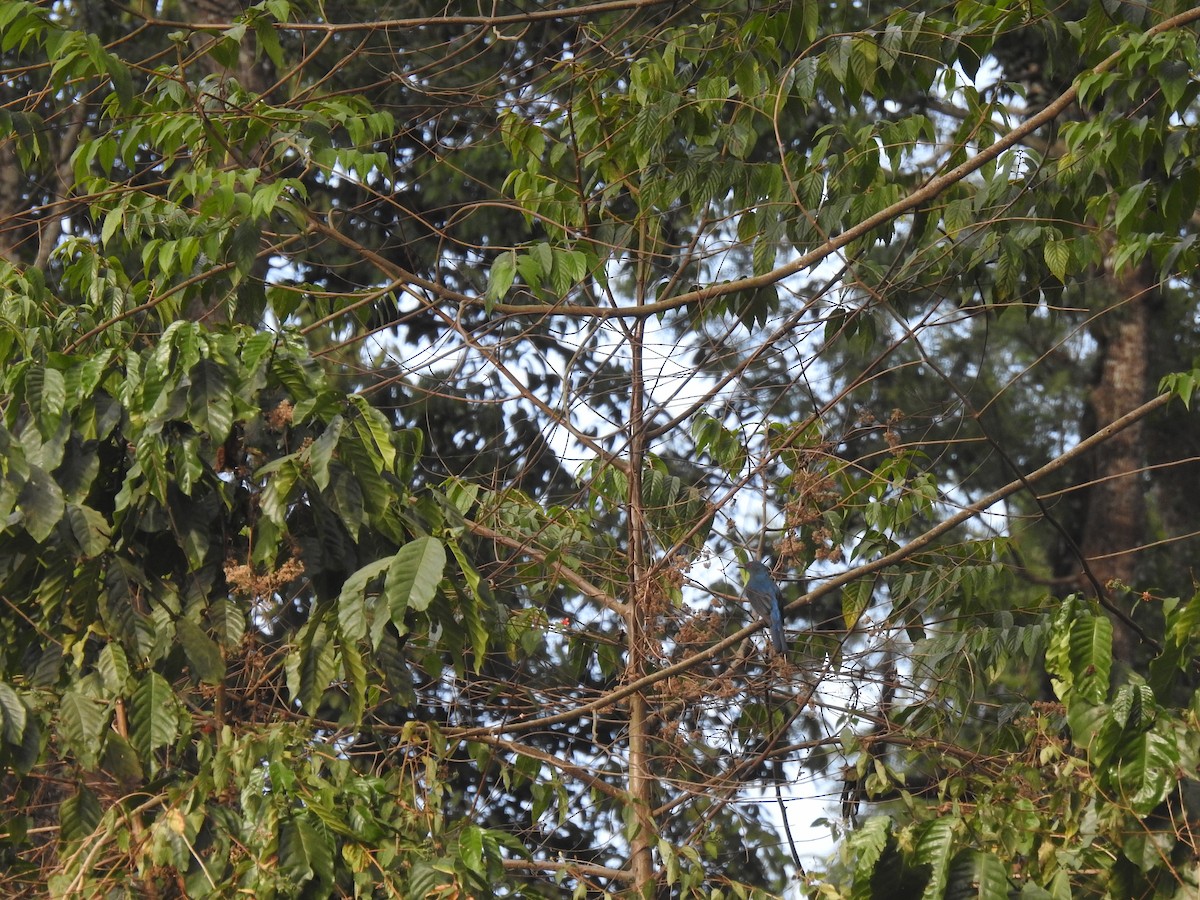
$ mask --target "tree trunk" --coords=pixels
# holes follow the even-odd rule
[[[1093,576],[1105,589],[1112,581],[1132,586],[1135,579],[1133,551],[1145,541],[1145,505],[1143,425],[1139,422],[1110,439],[1095,456],[1080,540],[1081,551]],[[1102,427],[1142,403],[1148,397],[1148,328],[1155,292],[1152,274],[1143,266],[1128,273],[1110,276],[1116,291],[1117,303],[1092,332],[1099,344],[1098,378],[1089,396],[1089,406],[1097,427]],[[1119,626],[1114,635],[1114,653],[1117,659],[1131,661],[1134,634]]]

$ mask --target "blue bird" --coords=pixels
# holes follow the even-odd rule
[[[782,612],[782,596],[767,566],[755,560],[744,565],[749,577],[743,594],[756,613],[770,622],[772,644],[777,652],[782,653],[786,651]]]

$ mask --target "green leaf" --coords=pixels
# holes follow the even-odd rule
[[[246,629],[246,615],[237,602],[229,598],[221,598],[209,606],[206,615],[208,629],[220,645],[228,649],[236,648],[241,642]]]
[[[1114,224],[1118,232],[1123,231],[1125,224],[1129,217],[1142,208],[1144,195],[1149,185],[1149,181],[1143,181],[1125,190],[1118,201],[1115,213]]]
[[[228,436],[233,423],[232,397],[224,371],[213,359],[200,359],[191,372],[187,398],[187,418],[197,429],[210,435],[214,443],[223,443]]]
[[[0,681],[0,737],[8,744],[21,745],[25,733],[27,714],[26,708],[17,692],[7,683]]]
[[[193,520],[182,530],[181,539],[181,544],[188,562],[189,571],[194,572],[202,568],[207,560],[208,551],[211,545],[211,532],[204,522]]]
[[[365,429],[351,426],[343,434],[338,446],[338,460],[331,464],[331,477],[335,480],[344,476],[347,470],[357,484],[362,506],[362,524],[367,524],[385,514],[395,495],[394,483],[383,477],[382,472],[384,465],[383,457],[375,451],[368,433],[364,438]]]
[[[856,38],[852,43],[850,62],[850,66],[859,84],[863,89],[868,91],[873,90],[878,62],[877,45],[869,38]]]
[[[472,825],[468,825],[462,829],[459,838],[459,852],[461,861],[467,869],[481,876],[485,874],[483,855],[483,841],[482,830]]]
[[[853,631],[863,613],[869,604],[874,591],[874,578],[864,578],[846,585],[842,591],[842,618],[848,632]]]
[[[102,817],[102,810],[95,794],[84,785],[79,785],[76,793],[63,801],[59,808],[59,821],[61,838],[66,841],[75,841],[90,838],[99,825]]]
[[[349,726],[358,726],[363,719],[368,678],[364,660],[356,642],[349,640],[342,640],[339,645],[345,676],[345,685],[349,698],[349,708],[340,720]]]
[[[118,696],[124,693],[131,671],[126,653],[119,643],[110,640],[100,652],[97,661],[97,669],[100,673],[106,690],[111,695]]]
[[[966,851],[959,854],[953,863],[947,893],[966,900],[973,897],[979,900],[1010,900],[1009,871],[1004,862],[993,853],[974,851]]]
[[[412,897],[422,897],[433,896],[444,891],[445,886],[449,885],[451,880],[448,874],[446,866],[442,864],[435,865],[434,862],[418,859],[414,864],[408,875],[408,887]]]
[[[363,640],[366,636],[367,630],[364,594],[370,583],[381,576],[393,563],[394,557],[386,557],[363,566],[346,579],[340,592],[337,603],[339,627],[346,638],[354,641]]]
[[[167,506],[167,493],[170,480],[163,452],[163,443],[160,434],[144,434],[135,449],[136,459],[150,494],[163,506]],[[134,471],[130,469],[129,479],[134,478]]]
[[[67,520],[84,556],[90,558],[97,557],[108,549],[111,536],[111,532],[108,522],[102,514],[90,507],[67,503],[65,510]]]
[[[268,472],[267,467],[262,467],[255,476],[261,478],[270,473],[260,500],[260,506],[264,515],[278,525],[284,526],[292,493],[300,474],[300,466],[294,457],[284,457],[271,466],[273,471]]]
[[[803,37],[806,43],[811,44],[816,40],[819,30],[821,4],[815,0],[801,0]]]
[[[318,488],[323,491],[329,486],[329,467],[345,424],[344,417],[339,414],[332,420],[321,434],[306,450],[313,479]]]
[[[1118,794],[1124,802],[1129,804],[1136,815],[1145,816],[1152,812],[1177,787],[1177,772],[1180,761],[1178,745],[1172,738],[1153,729],[1131,733],[1127,728],[1113,756],[1104,762],[1100,780],[1105,788]]]
[[[333,843],[324,826],[307,815],[300,814],[283,822],[280,827],[279,846],[279,859],[282,871],[295,882],[302,883],[315,879],[327,885],[332,882],[333,864]]]
[[[1065,283],[1067,272],[1071,257],[1070,246],[1068,241],[1055,240],[1047,242],[1044,246],[1044,259],[1051,273],[1061,282]]]
[[[515,279],[517,263],[517,256],[515,251],[507,251],[498,255],[489,272],[489,281],[486,296],[488,303],[486,309],[490,313],[496,301],[503,299],[509,290]]]
[[[853,854],[857,871],[869,878],[887,846],[891,832],[891,820],[889,816],[877,815],[871,817],[859,828],[852,831],[847,839],[847,847]]]
[[[225,664],[219,647],[201,628],[186,618],[180,618],[176,623],[176,635],[183,647],[194,675],[203,682],[209,684],[218,684],[223,681],[225,674]]]
[[[107,720],[107,712],[103,704],[74,690],[68,690],[63,694],[58,707],[59,732],[66,740],[68,747],[84,770],[91,771],[96,768],[102,733]]]
[[[118,205],[109,210],[104,219],[101,231],[101,245],[107,247],[112,238],[122,226],[126,210],[122,206]]]
[[[101,768],[116,778],[119,783],[127,785],[136,785],[144,780],[144,771],[136,753],[129,741],[111,729],[106,735],[104,751],[100,763]]]
[[[1075,694],[1091,704],[1101,704],[1109,694],[1112,659],[1112,623],[1107,617],[1099,615],[1089,615],[1078,620],[1072,625],[1070,635],[1070,662],[1074,677]]]
[[[312,618],[302,629],[298,646],[289,656],[287,662],[288,687],[293,698],[299,701],[303,709],[310,714],[316,713],[322,697],[335,676],[335,646],[323,616]]]
[[[144,761],[157,749],[171,744],[179,734],[179,722],[176,698],[170,686],[163,677],[156,672],[150,672],[144,677],[132,696],[131,722],[132,726],[132,742]]]
[[[31,411],[35,414],[39,430],[44,440],[49,440],[58,429],[63,415],[66,401],[66,384],[62,373],[56,369],[44,367],[35,367],[28,370],[25,378],[26,400]]]
[[[404,615],[409,608],[419,612],[426,610],[434,597],[443,576],[446,560],[445,549],[441,542],[431,537],[422,537],[406,545],[395,555],[389,568],[385,588],[385,594],[393,622],[404,631]]]
[[[824,56],[824,60],[834,78],[840,85],[844,85],[848,71],[850,50],[852,42],[850,36],[841,36],[831,41],[829,47]]]
[[[954,849],[954,832],[956,825],[956,818],[947,815],[928,823],[923,829],[923,833],[918,843],[916,857],[920,863],[930,866],[931,876],[922,895],[923,900],[940,900],[943,896],[946,888],[948,872]]]
[[[264,19],[260,18],[254,20],[253,24],[258,41],[258,45],[262,48],[277,70],[283,70],[285,63],[282,49],[274,23]]]
[[[57,482],[40,467],[32,465],[29,468],[29,474],[17,498],[17,505],[21,512],[25,528],[34,541],[40,543],[46,539],[63,516],[65,509],[64,498]]]
[[[396,458],[396,451],[392,441],[393,425],[380,411],[372,406],[360,395],[351,395],[350,402],[358,410],[358,415],[352,418],[351,424],[370,454],[375,472],[394,471]]]
[[[129,68],[110,53],[103,53],[103,59],[104,67],[110,78],[121,109],[126,111],[131,108],[134,94],[133,81]]]
[[[900,52],[903,46],[903,30],[897,23],[893,22],[887,26],[879,43],[879,65],[886,72],[890,72],[900,57]]]
[[[476,672],[480,672],[493,636],[485,623],[483,615],[486,601],[480,590],[482,578],[471,563],[458,541],[451,541],[450,547],[459,567],[459,571],[466,583],[467,590],[465,596],[461,595],[460,613],[465,632],[464,637],[474,656]]]
[[[330,507],[339,518],[352,538],[357,541],[361,527],[369,521],[365,510],[363,489],[351,471],[342,464],[331,466],[331,481],[328,489],[322,493]]]

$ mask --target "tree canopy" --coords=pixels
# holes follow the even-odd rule
[[[205,0],[133,4],[0,0],[0,868],[0,893],[62,896],[457,897],[1176,897],[1199,889],[1200,615],[1192,555],[1200,546],[1200,431],[1190,405],[1199,377],[1199,8],[1107,2],[914,4],[629,0],[540,5]],[[744,567],[765,561],[784,602],[784,652],[771,641],[770,590],[743,599]],[[816,817],[828,840],[806,845],[799,830]]]

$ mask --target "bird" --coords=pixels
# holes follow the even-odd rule
[[[785,653],[786,647],[783,625],[782,604],[782,596],[767,566],[761,562],[751,561],[744,567],[749,576],[743,595],[757,614],[769,621],[770,625],[772,643],[776,652]]]

